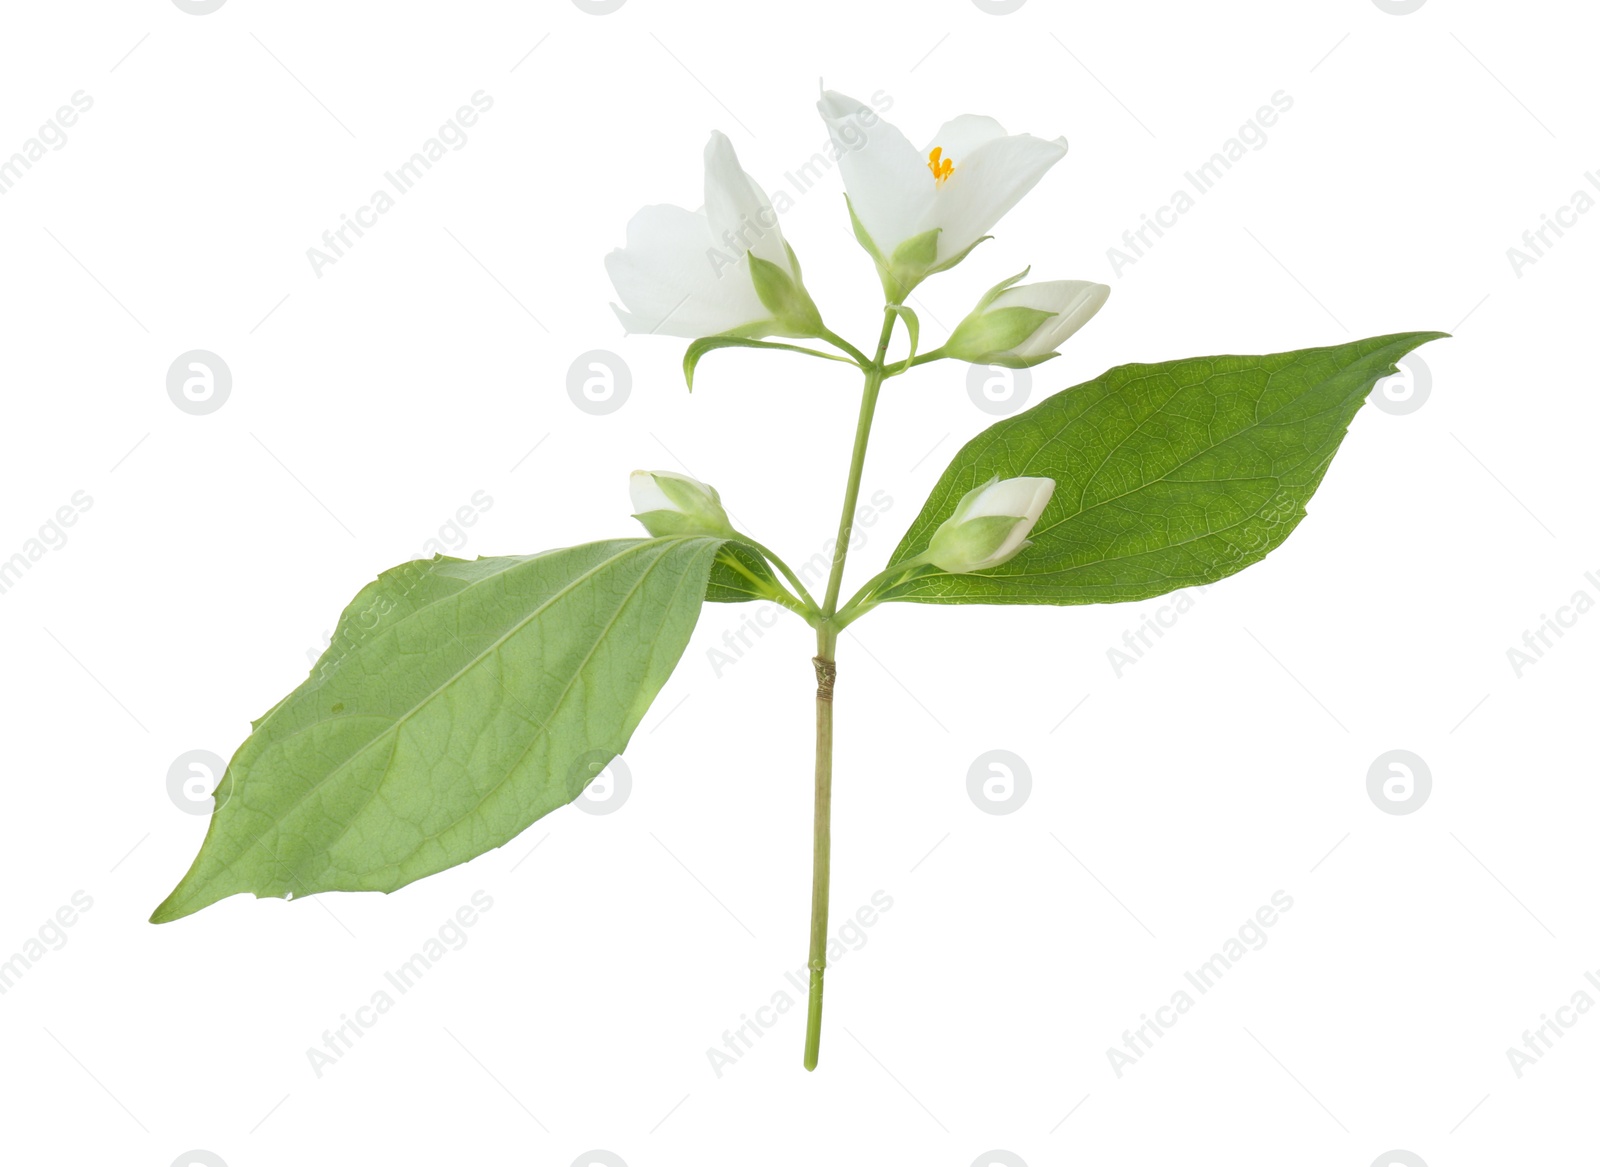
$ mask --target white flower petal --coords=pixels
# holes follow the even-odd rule
[[[748,251],[792,274],[776,212],[767,196],[741,166],[732,144],[724,133],[712,132],[705,150],[705,205],[712,245],[732,256],[742,256]],[[736,273],[733,266],[721,268],[723,275],[730,278]]]
[[[977,570],[1001,564],[1013,557],[1027,538],[1055,489],[1054,479],[1046,478],[1013,478],[996,484],[980,498],[969,513],[969,517],[978,517],[986,513],[1019,514],[1019,520],[1002,543]],[[991,505],[996,508],[991,512],[984,509]]]
[[[987,487],[972,503],[964,515],[965,520],[995,516],[1015,517],[1026,520],[1029,529],[1048,503],[1055,486],[1054,479],[1037,477],[1018,477],[999,481]]]
[[[938,263],[966,250],[993,227],[1068,151],[1064,137],[1049,141],[1025,134],[991,139],[980,144],[965,157],[954,157],[954,168],[947,180],[936,188],[937,197],[920,229],[942,228],[938,243]]]
[[[634,471],[629,478],[630,500],[634,513],[639,514],[660,510],[671,510],[676,509],[658,484],[654,473],[645,471]]]
[[[933,148],[940,148],[943,156],[951,159],[958,165],[979,146],[989,141],[1007,136],[1003,126],[995,119],[982,115],[964,114],[945,123],[929,143],[923,154],[925,160]]]
[[[606,256],[606,269],[625,307],[616,311],[627,331],[694,338],[721,333],[768,317],[751,283],[744,263],[719,268],[712,262],[710,226],[705,212],[691,212],[677,206],[655,205],[642,208],[628,223],[626,246]]]
[[[936,188],[924,153],[918,151],[902,133],[862,102],[833,91],[825,91],[817,105],[833,141],[848,196],[858,219],[886,259],[902,241],[917,233],[933,203]]]

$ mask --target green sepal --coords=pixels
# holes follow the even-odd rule
[[[1021,520],[1014,516],[984,516],[974,519],[962,519],[954,517],[939,528],[930,540],[925,556],[932,564],[956,559],[971,563],[979,563],[993,555]]]
[[[776,264],[762,259],[752,252],[747,255],[753,284],[762,304],[772,313],[773,321],[779,327],[773,330],[789,336],[807,337],[820,335],[824,327],[819,311],[802,285]]]
[[[943,346],[947,356],[972,363],[998,363],[1003,359],[1010,359],[1009,351],[1023,344],[1048,320],[1057,314],[1039,309],[1018,306],[987,310],[980,307],[961,321]]]
[[[975,363],[992,366],[1013,369],[1019,369],[1030,368],[1056,358],[1060,354],[1056,351],[1033,357],[1021,357],[1012,355],[998,356],[991,357]]]
[[[875,242],[868,233],[856,214],[848,195],[845,198],[853,233],[858,242],[873,260],[881,272],[886,270],[887,262]]]
[[[943,229],[935,227],[918,235],[908,238],[896,247],[890,258],[890,268],[897,272],[914,272],[919,273],[931,271],[937,259],[938,237]]]
[[[892,305],[901,303],[915,285],[916,279],[907,280],[894,274],[890,263],[862,224],[855,212],[847,194],[846,201],[853,233],[858,242],[873,260],[883,289],[886,302]]]
[[[652,476],[655,484],[669,500],[684,510],[691,510],[704,505],[705,501],[704,495],[691,484],[681,479],[671,477],[663,474]],[[709,494],[711,502],[720,509],[720,496],[716,489],[708,484],[701,484]]]
[[[785,238],[784,244],[795,282],[803,286],[803,275],[801,265],[793,246]]]
[[[631,515],[634,519],[640,522],[651,536],[657,538],[708,536],[733,537],[731,526],[716,530],[709,530],[706,523],[699,521],[696,516],[673,510],[655,510]],[[661,482],[662,488],[666,490],[665,482]]]
[[[1031,265],[1017,274],[998,283],[986,291],[978,302],[973,311],[975,313],[987,307],[992,303],[1005,291],[1017,284],[1028,275],[1031,270]]]
[[[960,252],[924,272],[922,278],[943,272],[952,268],[964,260],[977,246],[994,237],[989,235],[980,237]]]

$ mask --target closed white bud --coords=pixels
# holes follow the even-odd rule
[[[933,534],[923,560],[953,574],[977,572],[1004,564],[1029,545],[1027,538],[1052,495],[1056,483],[1050,478],[1022,477],[1000,480],[997,476],[964,495],[954,512]]]
[[[630,479],[630,494],[634,515],[652,536],[712,535],[730,537],[735,533],[715,489],[689,476],[668,472],[634,471]]]
[[[1014,279],[995,287],[957,327],[943,348],[948,356],[977,364],[1028,365],[1050,358],[1061,345],[1099,311],[1110,295],[1109,286],[1085,281],[1051,281],[1013,286]]]

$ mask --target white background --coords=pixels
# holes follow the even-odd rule
[[[1600,570],[1592,513],[1594,267],[1600,215],[1586,215],[1519,277],[1506,253],[1600,169],[1587,7],[1434,1],[1399,17],[1370,2],[1026,5],[997,17],[964,0],[775,7],[635,0],[602,17],[569,4],[229,3],[206,17],[144,1],[8,7],[0,85],[0,157],[19,148],[79,89],[94,105],[0,200],[6,408],[0,559],[20,550],[78,490],[93,504],[0,600],[7,766],[0,956],[19,950],[79,890],[94,904],[0,999],[5,1161],[166,1165],[196,1147],[228,1165],[572,1161],[597,1147],[631,1166],[746,1163],[1022,1162],[1319,1164],[1573,1162],[1592,1150],[1600,1016],[1583,1016],[1519,1079],[1505,1054],[1600,969],[1593,891],[1595,671],[1600,615],[1585,615],[1519,679],[1506,654]],[[190,863],[206,824],[168,797],[168,766],[190,749],[229,755],[261,713],[299,682],[345,601],[379,570],[414,556],[477,490],[493,499],[457,554],[513,554],[628,533],[627,471],[684,468],[716,484],[740,521],[797,560],[831,534],[858,395],[849,369],[784,355],[715,353],[685,394],[678,341],[621,335],[601,261],[644,202],[700,203],[700,148],[716,126],[770,189],[826,142],[813,108],[818,79],[864,99],[881,89],[913,142],[966,110],[1072,144],[1069,156],[965,264],[917,293],[930,340],[1014,270],[1112,283],[1108,308],[1035,377],[1034,399],[1126,361],[1283,350],[1414,328],[1456,333],[1422,351],[1433,390],[1409,415],[1363,409],[1299,530],[1266,561],[1211,589],[1120,677],[1106,652],[1163,604],[1064,609],[885,606],[841,643],[833,879],[835,928],[880,890],[894,901],[831,973],[821,1068],[803,1073],[798,1006],[719,1078],[706,1055],[804,964],[809,884],[810,631],[786,616],[718,677],[707,655],[758,609],[714,606],[626,754],[634,791],[613,815],[557,811],[504,849],[390,895],[332,895],[290,904],[237,897],[169,926],[144,921]],[[893,502],[849,574],[874,573],[959,445],[993,420],[968,398],[965,366],[941,363],[890,383],[865,479]],[[863,343],[876,329],[878,289],[829,176],[783,222],[830,324]],[[479,89],[494,100],[469,137],[320,277],[305,255]],[[494,906],[416,988],[319,1078],[306,1055],[479,889]],[[1138,262],[1115,276],[1106,253],[1281,89],[1294,109]],[[1106,1055],[1280,889],[1294,908],[1120,1078]],[[222,409],[194,417],[167,397],[167,367],[192,348],[223,356],[234,382]],[[1385,814],[1367,795],[1368,766],[1392,748],[1426,759],[1433,793],[1415,814]],[[568,365],[592,348],[621,355],[633,380],[623,408],[594,417],[568,399]],[[966,793],[968,766],[991,748],[1025,759],[1033,790],[1013,814],[983,814]]]

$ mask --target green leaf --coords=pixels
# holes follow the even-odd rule
[[[392,890],[501,846],[542,816],[576,798],[627,741],[684,650],[700,612],[709,572],[724,540],[707,537],[613,540],[525,557],[411,562],[384,573],[355,596],[311,676],[255,724],[215,792],[217,809],[194,865],[152,916],[153,923],[178,919],[237,892],[284,898],[325,891]]]
[[[766,558],[746,543],[731,541],[724,545],[711,569],[705,597],[707,602],[732,603],[771,599],[774,593],[783,590]]]
[[[887,588],[875,598],[921,602],[1073,604],[1134,601],[1216,581],[1262,559],[1298,525],[1352,419],[1376,381],[1394,373],[1396,359],[1444,333],[1420,332],[1371,338],[1339,346],[1260,356],[1223,356],[1121,366],[990,427],[959,450],[889,562],[898,563],[918,556],[966,492],[992,477],[1049,476],[1058,486],[1030,536],[1034,545],[997,569],[974,575],[927,574]]]

